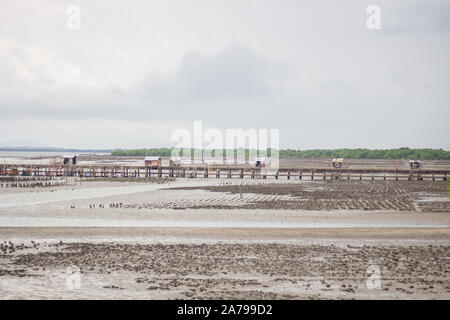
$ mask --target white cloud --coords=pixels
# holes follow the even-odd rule
[[[11,93],[10,90],[16,91],[20,93],[22,89],[26,89],[25,94],[29,90],[51,90],[72,87],[95,86],[95,81],[83,78],[79,67],[70,62],[63,59],[47,48],[42,46],[35,46],[23,45],[5,37],[0,37],[0,68],[2,72],[3,89],[8,88],[6,92]]]

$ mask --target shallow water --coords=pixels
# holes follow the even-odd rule
[[[145,184],[141,185],[127,185],[91,188],[83,188],[75,187],[72,189],[65,189],[50,191],[28,192],[8,194],[0,194],[0,208],[2,208],[20,205],[33,205],[61,201],[66,201],[82,199],[91,199],[111,196],[128,194],[146,191],[151,191],[161,187],[160,185],[152,184]]]

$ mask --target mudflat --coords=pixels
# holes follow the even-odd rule
[[[206,179],[193,181],[179,180],[154,183],[123,181],[87,181],[80,184],[29,189],[16,188],[0,193],[0,298],[5,299],[212,299],[450,299],[450,211],[446,184],[441,182],[405,181],[276,182],[270,181],[219,181]]]
[[[437,229],[308,229],[156,228],[1,228],[2,239],[12,237],[21,240],[14,242],[2,241],[0,260],[0,290],[2,298],[57,298],[81,298],[188,299],[293,299],[446,299],[450,298],[450,249],[448,245],[449,229]],[[367,284],[374,270],[380,271],[379,287],[374,288]],[[66,284],[78,276],[78,287],[68,288]]]

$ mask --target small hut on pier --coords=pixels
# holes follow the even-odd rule
[[[145,160],[145,166],[150,167],[160,167],[161,165],[161,157],[159,156],[146,156],[144,162]]]

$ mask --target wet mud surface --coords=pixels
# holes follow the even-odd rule
[[[0,284],[15,283],[10,278],[48,278],[50,272],[65,274],[68,267],[75,266],[80,269],[80,289],[70,291],[71,297],[87,297],[93,289],[99,298],[123,298],[129,296],[143,298],[206,299],[318,299],[389,298],[450,298],[450,247],[439,245],[346,245],[342,246],[314,244],[310,245],[296,245],[269,243],[245,244],[241,243],[191,244],[62,243],[49,244],[36,242],[25,244],[15,244],[11,242],[4,242],[1,247]],[[380,270],[380,287],[369,289],[367,283],[374,268]],[[50,281],[46,294],[50,297],[56,293],[62,295],[53,298],[64,298],[64,276],[54,292]],[[0,287],[4,298],[8,297],[10,287]],[[25,282],[22,290],[27,290]]]
[[[446,182],[410,181],[372,181],[366,182],[356,181],[345,181],[321,182],[317,181],[309,184],[233,184],[217,186],[207,186],[172,188],[170,190],[207,190],[213,192],[236,194],[253,194],[262,195],[273,197],[267,200],[262,197],[248,200],[238,207],[245,209],[279,209],[302,210],[388,210],[409,211],[450,212],[450,202],[448,198],[447,186]],[[223,209],[232,209],[237,207],[232,204],[206,204],[198,203],[188,208]]]

